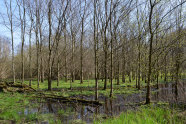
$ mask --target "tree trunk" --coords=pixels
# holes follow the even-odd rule
[[[51,56],[52,52],[51,47],[51,41],[52,31],[51,26],[52,28],[51,19],[51,11],[52,1],[50,0],[48,4],[48,9],[49,9],[48,13],[48,17],[49,31],[49,39],[48,37],[49,43],[49,47],[48,45],[49,51],[48,66],[48,90],[51,91],[51,82],[52,84],[51,78],[52,74],[51,63]]]
[[[122,59],[122,82],[125,83],[125,62],[126,64],[125,60],[126,62],[125,57],[125,51],[124,44],[125,46],[124,41],[123,39],[122,48],[122,56],[123,54]]]
[[[167,82],[167,63],[166,58],[167,58],[165,54],[165,58],[164,61],[165,59],[164,63],[165,61],[164,72],[164,82]]]
[[[113,38],[112,33],[112,19],[110,18],[110,26],[111,40],[111,61],[110,59],[111,63],[111,68],[110,66],[111,71],[110,78],[111,86],[110,89],[111,87],[110,92],[110,97],[114,96],[113,95],[113,40],[112,36]],[[111,17],[112,12],[111,14],[112,6],[112,0],[111,0],[110,11],[110,15]]]
[[[80,83],[83,84],[83,42],[84,28],[84,16],[82,19],[82,27],[81,36],[80,49],[80,55],[81,53],[80,60]]]
[[[65,82],[69,81],[68,80],[67,71],[67,43],[66,30],[66,17],[64,20],[64,32],[65,30],[64,34],[65,46]]]
[[[153,5],[151,0],[150,0],[150,4],[151,8],[150,6],[149,22],[149,26],[150,36],[149,51],[149,56],[148,60],[149,58],[148,65],[148,72],[147,77],[148,75],[147,79],[148,77],[147,82],[147,89],[146,100],[146,104],[150,104],[150,88],[151,74],[151,69],[152,67],[151,66],[152,62],[151,64],[152,56],[152,51],[153,47],[152,49],[153,37],[154,35],[152,29],[152,19],[153,9],[155,5]]]
[[[94,61],[95,67],[95,100],[98,100],[98,61],[97,57],[98,45],[98,40],[96,36],[96,0],[94,0],[94,47],[95,57]]]
[[[31,41],[32,35],[32,27],[33,23],[32,18],[32,14],[31,16],[31,24],[29,32],[29,74],[30,78],[29,81],[29,85],[31,88],[32,80],[32,45]]]

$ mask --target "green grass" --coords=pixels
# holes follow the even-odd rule
[[[83,87],[94,87],[95,85],[95,80],[93,79],[89,79],[91,80],[84,80],[82,85],[81,83],[80,85],[80,80],[74,80],[76,81],[72,83],[72,88]],[[70,88],[70,81],[69,79],[66,83],[64,80],[60,80],[59,82],[59,86],[57,86],[57,82],[56,80],[52,80],[52,88],[63,88],[65,89]],[[120,79],[120,85],[118,86],[128,86],[135,87],[136,83],[136,82],[135,78],[133,81],[131,78],[131,82],[129,82],[129,78],[128,76],[124,77],[126,78],[125,81],[127,83],[122,83],[122,79]],[[47,85],[48,81],[46,79],[42,84],[40,81],[39,88],[40,89],[47,89],[48,87],[48,83]],[[36,89],[37,89],[37,82],[38,81],[34,80],[32,82],[32,87]],[[104,80],[102,81],[103,80],[98,80],[99,87],[104,87]],[[159,77],[159,83],[165,83],[164,81],[164,77],[162,78]],[[145,81],[140,80],[142,81],[140,81],[142,87],[146,86],[146,85]],[[113,79],[113,84],[116,88],[117,87],[117,83],[115,79]],[[110,83],[109,78],[107,82],[107,87],[110,87]],[[170,76],[167,78],[167,82],[170,82],[171,81],[171,77]],[[151,85],[156,84],[156,80],[150,84],[153,84]],[[27,80],[25,82],[28,86],[29,82],[28,80]],[[22,82],[19,80],[17,80],[17,82]]]
[[[59,85],[58,87],[57,85],[57,81],[55,80],[52,81],[52,88],[58,88],[62,90],[59,92],[55,92],[53,91],[52,93],[55,94],[64,96],[69,97],[67,96],[81,95],[85,95],[89,96],[90,95],[94,95],[95,93],[94,89],[95,85],[95,80],[91,79],[93,80],[84,80],[82,85],[79,80],[74,80],[76,81],[72,83],[72,89],[75,89],[80,88],[77,90],[69,90],[70,88],[70,81],[66,82],[64,80],[60,80]],[[130,77],[126,76],[126,83],[121,83],[122,81],[120,78],[120,85],[117,85],[117,84],[116,80],[113,80],[113,98],[115,94],[130,94],[142,92],[141,90],[137,90],[136,85],[136,80],[131,80],[133,81],[129,82],[129,78]],[[110,92],[110,84],[109,79],[107,83],[107,88],[106,90],[102,90],[104,86],[104,81],[100,80],[98,80],[99,89],[101,89],[97,92],[102,95],[109,96]],[[34,89],[47,90],[48,88],[48,83],[46,79],[42,84],[41,81],[38,89],[37,86],[37,81],[35,80],[32,81],[32,86]],[[145,82],[141,80],[141,87],[145,88],[146,84]],[[159,78],[159,82],[161,83],[165,83],[164,82],[163,78]],[[28,86],[29,82],[29,81],[25,81],[25,82]],[[156,84],[155,82],[153,83],[151,83],[151,85]],[[89,90],[89,88],[91,89],[92,87],[92,90]],[[46,93],[51,93],[52,92],[49,92]],[[169,77],[168,80],[170,80]]]
[[[101,119],[95,121],[94,124],[184,124],[186,121],[184,117],[179,117],[177,113],[178,112],[173,111],[166,106],[162,107],[153,107],[152,105],[150,106],[143,106],[137,111],[128,111],[124,113],[122,113],[119,117],[115,117],[111,118],[105,120]]]
[[[33,104],[31,100],[31,96],[34,96],[38,94],[30,94],[8,93],[0,93],[0,119],[0,123],[8,123],[7,120],[9,121],[13,121],[17,123],[28,123],[26,122],[34,123],[36,120],[40,122],[44,121],[48,121],[50,124],[57,123],[62,123],[59,119],[59,118],[54,116],[54,114],[28,113],[30,114],[25,115],[24,113],[27,107],[28,111],[32,108],[38,106],[38,104]],[[114,123],[120,124],[127,123],[131,124],[140,123],[144,124],[159,123],[179,123],[178,117],[169,109],[165,109],[160,107],[153,108],[152,106],[146,107],[146,106],[139,109],[141,110],[134,112],[136,111],[128,111],[127,113],[123,113],[118,117],[105,120],[101,119],[101,120],[95,122],[96,124],[102,122],[100,123],[116,124]],[[70,90],[70,81],[66,82],[62,80],[60,80],[59,85],[58,87],[56,80],[52,81],[52,88],[59,88],[62,90],[60,91],[42,91],[46,94],[55,94],[68,97],[68,96],[79,95],[84,95],[88,96],[96,94],[95,93],[94,88],[95,84],[95,80],[84,80],[84,84],[80,84],[80,80],[76,80],[72,85],[73,90]],[[123,94],[128,95],[130,94],[144,92],[141,90],[137,90],[137,88],[135,88],[136,82],[137,81],[133,80],[130,83],[128,77],[126,79],[126,83],[120,83],[120,85],[116,85],[116,81],[114,79],[113,82],[113,95],[118,94]],[[97,92],[102,95],[109,96],[110,90],[110,83],[108,79],[108,81],[106,90],[102,90],[105,83],[100,80],[99,81],[99,86],[100,90]],[[66,115],[67,116],[72,113],[70,109],[65,111],[59,109],[58,114],[58,116],[62,115]],[[45,80],[44,83],[40,83],[40,85],[39,89],[42,90],[46,90],[48,87],[47,80]],[[37,85],[37,81],[32,81],[32,87],[38,90]],[[145,85],[144,81],[140,83],[142,87],[147,86]],[[78,123],[81,121],[79,120],[74,120],[74,123]],[[29,81],[25,81],[25,84],[29,85]],[[160,79],[160,83],[163,83],[163,79],[159,78]],[[5,121],[6,122],[2,122],[1,120]],[[93,90],[91,90],[87,89],[89,88]],[[122,82],[121,79],[120,82]]]
[[[69,108],[65,110],[60,110],[62,109],[58,110],[59,117],[60,115],[67,116],[75,113],[73,112],[72,108]]]
[[[50,114],[50,113],[46,114],[36,113],[30,113],[26,115],[24,114],[25,110],[26,107],[28,109],[38,105],[32,102],[29,94],[9,93],[0,93],[0,123],[10,123],[7,121],[13,121],[17,123],[34,123],[37,121],[36,120],[40,122],[48,122],[51,124],[58,124],[62,123],[60,119],[60,115],[65,116],[69,116],[67,115],[73,114],[71,109],[70,108],[66,110],[58,110],[58,116],[54,116],[54,114]],[[185,116],[179,117],[181,116],[178,116],[177,110],[172,111],[172,110],[168,108],[169,104],[160,102],[158,105],[154,106],[153,104],[149,105],[145,105],[141,107],[140,107],[138,111],[128,111],[124,113],[117,117],[109,118],[105,120],[101,118],[103,116],[99,115],[97,115],[101,117],[96,119],[99,119],[94,121],[95,124],[184,124],[186,121]],[[80,120],[72,120],[74,124],[75,123],[85,123]]]
[[[89,96],[90,95],[94,95],[95,93],[94,89],[95,85],[95,81],[93,80],[84,80],[84,83],[82,84],[80,84],[79,80],[77,80],[73,83],[72,84],[72,90],[68,89],[70,88],[70,82],[64,82],[62,79],[59,83],[59,86],[57,86],[57,82],[55,81],[52,82],[52,88],[58,88],[62,90],[58,92],[54,91],[50,92],[51,91],[47,91],[44,93],[52,93],[58,95],[66,96],[66,97],[70,96],[79,95],[85,95]],[[125,84],[121,83],[120,85],[116,85],[115,79],[113,82],[113,88],[114,88],[113,92],[114,96],[116,94],[131,94],[141,92],[135,88],[135,81],[131,82],[123,83]],[[105,83],[100,80],[99,81],[99,94],[107,96],[109,96],[110,92],[110,83],[108,82],[106,90],[103,90],[104,84]],[[45,91],[48,87],[47,81],[42,82],[44,83],[40,83],[40,85],[39,89],[45,89]],[[36,81],[32,81],[32,87],[36,89],[38,89],[37,87],[37,83]],[[27,81],[24,82],[28,85],[30,83]],[[144,82],[142,85],[146,85]]]
[[[62,123],[58,117],[54,116],[54,114],[46,113],[47,114],[31,112],[32,108],[38,108],[39,104],[40,103],[34,103],[32,102],[33,98],[29,97],[32,95],[30,94],[11,93],[0,93],[0,124],[5,124],[15,122],[16,124],[27,123],[36,123],[36,121],[41,122],[48,122],[51,124],[60,124]],[[59,108],[59,115],[67,115],[72,114],[70,109],[66,111],[60,110]],[[24,113],[26,112],[27,114]]]
[[[37,104],[33,104],[31,100],[34,99],[30,96],[34,96],[38,94],[29,94],[9,93],[0,93],[0,120],[9,120],[14,121],[17,123],[33,122],[36,120],[41,121],[39,122],[48,120],[51,123],[60,123],[60,120],[53,117],[53,114],[52,114],[30,113],[26,115],[24,113],[27,107],[28,111],[29,110],[34,107],[37,107]],[[70,86],[70,82],[64,82],[62,79],[59,84],[59,86],[57,86],[57,82],[55,81],[52,82],[52,88],[62,88],[62,90],[57,92],[58,91],[42,91],[46,94],[55,94],[64,96],[83,95],[87,95],[87,96],[95,94],[94,89],[95,84],[94,80],[84,80],[84,83],[82,84],[77,80],[71,85],[73,85],[73,89],[79,88],[83,88],[83,90],[69,90]],[[114,94],[131,94],[139,91],[134,88],[122,87],[125,86],[130,85],[132,86],[136,84],[134,83],[127,83],[119,85],[118,84],[117,86],[115,81],[113,87],[118,89],[114,90]],[[107,96],[109,96],[110,90],[110,85],[108,81],[108,86],[107,90],[102,90],[105,83],[100,80],[99,81],[99,87],[101,87],[101,88],[98,93]],[[60,118],[60,115],[67,115],[72,114],[70,110],[66,111],[62,110],[59,109],[58,114]],[[43,82],[45,83],[40,83],[40,90],[44,90],[47,89],[47,81]],[[32,81],[32,87],[36,89],[37,89],[37,83],[36,81]],[[92,88],[92,90],[87,90],[86,91],[87,87]],[[29,82],[30,81],[26,81],[25,82],[28,86]],[[53,121],[56,120],[58,121]]]
[[[51,93],[68,97],[68,96],[81,95],[94,95],[95,93],[94,89],[95,85],[95,80],[84,80],[82,85],[79,80],[74,80],[76,81],[72,83],[72,89],[74,90],[70,90],[70,81],[66,82],[64,80],[60,80],[59,85],[60,86],[57,86],[57,82],[58,81],[54,80],[52,82],[52,88],[58,88],[62,90],[58,92],[54,91],[50,92],[46,91],[45,93]],[[135,88],[135,80],[134,80],[130,83],[127,78],[126,81],[126,83],[120,83],[120,85],[117,85],[115,80],[113,80],[113,85],[114,91],[113,89],[113,94],[130,94],[140,92],[140,91]],[[107,83],[107,88],[106,90],[102,90],[104,86],[104,81],[100,80],[98,81],[99,87],[99,94],[106,95],[104,96],[109,96],[110,90],[110,84],[109,79]],[[48,83],[46,79],[42,84],[41,81],[38,89],[37,86],[37,81],[32,81],[32,88],[37,89],[43,90],[47,90],[48,88]],[[29,81],[25,81],[25,84],[29,85]],[[142,85],[143,86],[147,85],[143,82]],[[130,87],[132,88],[127,88]]]
[[[24,117],[24,111],[25,105],[26,107],[29,103],[29,98],[26,97],[26,95],[17,93],[12,93],[14,94],[8,93],[0,93],[0,120],[10,120],[15,121],[20,123]]]

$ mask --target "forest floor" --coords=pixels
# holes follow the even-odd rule
[[[37,88],[37,82],[35,81],[32,82],[32,88],[36,89],[37,91],[25,93],[10,92],[4,93],[0,93],[0,124],[25,123],[48,123],[53,124],[60,123],[93,123],[120,124],[127,123],[132,124],[137,123],[144,124],[163,123],[161,124],[170,123],[177,123],[182,124],[186,123],[186,83],[185,79],[182,84],[180,82],[178,95],[175,95],[174,90],[174,84],[168,81],[170,83],[164,83],[163,79],[160,80],[159,89],[156,89],[155,84],[152,84],[151,92],[151,96],[152,102],[150,105],[145,105],[146,84],[143,81],[141,84],[141,90],[138,90],[135,86],[136,83],[134,79],[131,83],[127,80],[124,84],[117,85],[114,79],[114,84],[113,97],[111,98],[108,97],[110,92],[110,86],[108,82],[107,90],[103,90],[104,83],[99,79],[99,97],[98,99],[101,105],[96,105],[93,103],[86,104],[76,101],[79,100],[93,101],[95,92],[94,89],[95,84],[94,80],[84,80],[84,83],[82,84],[77,80],[72,84],[72,88],[70,90],[70,82],[64,82],[62,79],[59,83],[59,86],[57,86],[57,82],[53,80],[52,87],[52,91],[47,91],[47,80],[40,84],[40,89]],[[65,99],[65,100],[42,97],[44,93],[44,96],[57,96],[61,98],[68,98],[73,101],[69,102]],[[25,81],[25,85],[29,83],[28,81]]]

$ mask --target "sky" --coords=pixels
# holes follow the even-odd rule
[[[4,16],[6,22],[8,19],[6,13],[7,12],[6,9],[4,2],[4,0],[0,0],[0,36],[2,37],[6,37],[11,40],[11,33],[9,29],[5,26],[3,19]],[[18,46],[21,42],[21,40],[20,42],[21,36],[20,29],[18,28],[14,28],[14,47],[15,49],[19,49]]]

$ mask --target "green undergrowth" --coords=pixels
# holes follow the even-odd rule
[[[52,88],[58,88],[69,89],[71,88],[70,85],[72,85],[72,90],[73,89],[80,88],[94,88],[95,86],[95,80],[93,79],[89,80],[83,80],[83,84],[80,84],[80,80],[75,80],[72,84],[69,79],[66,83],[64,80],[60,80],[59,82],[59,86],[57,86],[57,81],[55,80],[52,81]],[[113,87],[127,86],[128,87],[135,87],[136,83],[136,80],[132,80],[130,83],[128,78],[126,78],[126,83],[122,83],[122,81],[120,78],[120,85],[117,85],[116,80],[113,80]],[[37,86],[37,82],[38,81],[34,80],[32,82],[32,88],[36,89],[45,90],[43,89],[47,90],[48,86],[48,81],[46,80],[42,83],[41,81],[39,84],[39,89]],[[100,88],[102,88],[103,90],[104,84],[104,80],[102,81],[103,80],[98,80],[99,89]],[[110,81],[108,80],[107,84],[107,88],[110,88]],[[145,81],[141,81],[141,86],[145,86],[147,85],[143,82]],[[28,79],[27,81],[26,79],[25,84],[27,84],[28,86],[29,82]],[[22,82],[18,80],[17,80],[17,82]]]
[[[42,92],[46,94],[51,94],[67,97],[73,96],[77,96],[81,95],[90,96],[95,95],[95,92],[94,87],[86,88],[87,87],[82,87],[82,90],[81,88],[75,89],[65,89],[67,90],[63,89],[63,88],[58,91],[52,90],[54,91],[48,91]],[[124,87],[119,85],[115,85],[113,89],[113,97],[115,97],[115,95],[120,94],[130,95],[131,94],[144,92],[141,90],[139,90],[133,87],[126,87],[126,86]],[[100,95],[109,96],[110,92],[110,88],[109,87],[105,90],[102,89],[104,88],[99,88],[98,92],[99,94]],[[128,83],[124,84],[127,85],[127,84]]]
[[[64,110],[59,109],[57,113],[58,115],[57,117],[50,113],[45,113],[45,114],[37,112],[31,112],[33,108],[38,108],[39,104],[42,100],[34,102],[34,101],[39,99],[33,98],[39,96],[38,92],[34,93],[27,94],[13,93],[0,93],[0,124],[16,122],[17,123],[26,123],[45,122],[49,122],[50,124],[61,123],[60,117],[64,116],[68,116],[74,112],[70,109],[64,111]],[[93,123],[97,123],[96,124],[100,123],[107,124],[145,124],[157,124],[161,123],[163,124],[172,123],[172,124],[176,123],[181,124],[186,121],[182,117],[178,116],[176,112],[171,110],[167,107],[163,107],[168,105],[164,103],[159,103],[160,107],[148,106],[144,106],[139,109],[139,111],[129,111],[122,113],[119,117],[111,118],[105,120],[101,118]],[[70,81],[66,82],[64,80],[60,80],[58,87],[56,81],[52,81],[52,85],[53,91],[47,91],[48,85],[46,79],[42,84],[41,82],[38,90],[37,85],[37,81],[32,80],[32,88],[33,88],[45,94],[51,94],[68,97],[73,96],[83,95],[90,96],[95,95],[94,87],[95,87],[95,80],[84,80],[84,84],[80,84],[80,80],[76,80],[72,85],[72,89],[70,89]],[[138,90],[135,86],[137,81],[133,80],[130,83],[127,77],[126,79],[126,83],[120,83],[120,85],[116,85],[116,80],[113,80],[113,98],[118,94],[123,94],[127,95],[131,94],[144,92],[144,90]],[[103,95],[108,97],[110,93],[110,85],[109,81],[108,81],[106,90],[103,90],[104,85],[103,81],[99,80],[99,89],[98,91],[99,95]],[[145,87],[146,83],[142,81],[140,86]],[[77,120],[73,120],[73,123],[78,123],[83,121]],[[29,81],[25,81],[25,84],[29,85]],[[159,81],[163,82],[163,79]]]
[[[33,94],[29,94],[11,93],[0,93],[0,124],[9,124],[14,123],[18,124],[29,123],[29,124],[36,123],[46,123],[44,122],[51,124],[60,124],[62,123],[60,119],[61,116],[67,116],[71,114],[74,114],[71,108],[69,108],[65,110],[59,109],[57,114],[58,116],[52,113],[41,113],[39,110],[41,104],[39,103],[44,102],[46,102],[41,100],[43,99],[35,99],[32,97],[30,97],[34,95]]]
[[[34,108],[38,108],[39,106],[38,102],[42,102],[42,100],[38,99],[34,99],[40,101],[34,102],[34,101],[30,94],[8,93],[0,93],[0,123],[4,124],[11,123],[27,123],[46,122],[50,124],[58,124],[62,123],[62,119],[61,121],[60,118],[65,116],[67,117],[72,114],[74,114],[74,112],[71,108],[64,109],[66,110],[59,109],[57,113],[58,116],[55,115],[51,113],[46,113],[34,112],[30,111]],[[181,117],[180,114],[175,108],[174,106],[174,110],[170,109],[168,103],[160,102],[156,103],[158,104],[145,105],[141,106],[137,111],[133,111],[131,110],[121,114],[120,116],[111,118],[103,119],[101,115],[96,115],[100,117],[95,119],[94,123],[97,124],[183,124],[186,122],[184,114],[181,113]],[[72,120],[72,123],[85,123],[80,120]]]
[[[150,105],[141,106],[138,111],[133,111],[131,110],[121,114],[119,115],[121,116],[109,118],[108,119],[104,119],[100,118],[100,119],[94,121],[94,124],[185,124],[186,122],[185,116],[180,116],[177,110],[171,110],[167,105],[163,104],[163,105],[156,106]]]
[[[55,80],[52,81],[52,88],[55,89],[51,92],[52,91],[47,91],[48,85],[47,80],[45,80],[42,84],[40,81],[39,88],[37,88],[37,81],[33,80],[32,83],[32,88],[39,90],[45,90],[45,93],[51,93],[64,96],[67,97],[72,96],[83,95],[90,96],[95,94],[95,80],[84,80],[82,85],[79,80],[75,80],[75,82],[71,83],[69,82],[71,81],[65,82],[64,80],[60,80],[59,82],[59,86],[57,86],[57,81]],[[120,78],[120,83],[118,86],[116,80],[113,80],[113,96],[114,98],[116,94],[130,94],[144,92],[143,90],[138,90],[136,87],[136,80],[132,80],[130,83],[128,77],[126,77],[126,83],[121,83],[122,81]],[[107,85],[107,89],[105,90],[103,90],[104,85],[104,81],[100,80],[98,80],[99,88],[98,92],[100,95],[109,96],[110,92],[110,83],[108,79]],[[141,88],[143,89],[146,85],[146,83],[145,82],[141,80]],[[29,82],[30,81],[26,81],[25,82],[28,86]],[[163,79],[160,78],[160,82],[163,82]],[[150,84],[152,85],[156,84],[154,83]],[[69,86],[72,85],[72,87]]]
[[[41,82],[39,88],[37,88],[37,83],[36,81],[32,81],[32,88],[39,90],[45,90],[44,94],[45,93],[59,95],[67,97],[71,96],[84,95],[88,96],[95,95],[95,81],[93,80],[84,80],[82,85],[81,83],[80,85],[80,81],[78,80],[76,80],[73,84],[72,82],[72,87],[70,90],[70,81],[66,82],[64,80],[60,80],[59,85],[60,86],[57,86],[57,82],[55,81],[56,80],[52,81],[52,88],[55,90],[51,91],[47,91],[48,86],[47,81],[46,79],[42,84]],[[135,80],[134,80],[131,82],[129,82],[126,78],[126,83],[120,83],[120,85],[117,85],[115,80],[113,80],[113,98],[115,94],[130,94],[142,92],[141,90],[137,90],[137,88],[135,88]],[[100,95],[109,96],[110,92],[110,84],[108,81],[107,85],[107,89],[103,91],[104,83],[102,80],[99,80],[99,88],[98,92]],[[141,85],[144,86],[146,85],[143,81]],[[25,81],[25,82],[28,86],[29,82],[29,81]]]
[[[15,121],[19,123],[21,122],[23,118],[26,119],[27,117],[24,118],[24,109],[29,103],[29,99],[31,98],[25,97],[28,95],[16,93],[0,93],[0,120],[10,120]]]

